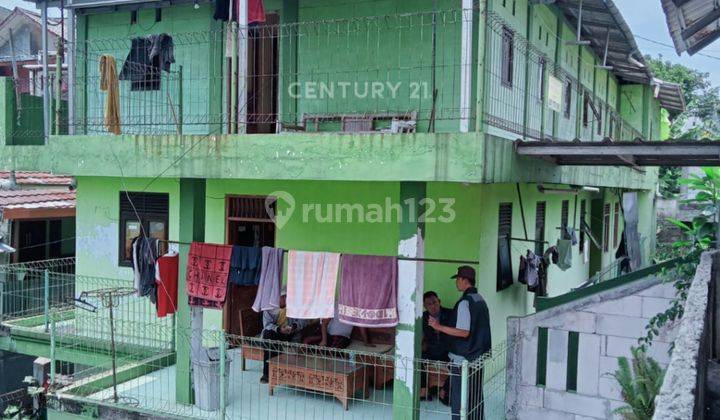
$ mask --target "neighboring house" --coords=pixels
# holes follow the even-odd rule
[[[1,343],[39,354],[54,354],[59,372],[74,374],[75,383],[54,395],[54,410],[111,415],[110,411],[137,410],[157,416],[208,416],[191,402],[203,400],[202,383],[224,382],[191,366],[191,342],[224,348],[231,341],[235,361],[219,372],[230,377],[232,391],[212,393],[230,405],[211,415],[259,418],[331,415],[404,418],[409,414],[448,416],[448,409],[435,401],[419,404],[416,358],[420,351],[422,291],[435,290],[447,306],[460,296],[450,278],[459,264],[472,264],[478,272],[478,289],[490,308],[493,342],[506,340],[506,317],[532,314],[535,296],[518,282],[519,257],[529,251],[543,253],[574,227],[578,241],[570,250],[571,268],[548,268],[548,295],[558,297],[600,273],[617,274],[624,231],[635,269],[651,264],[654,253],[656,169],[640,171],[625,167],[568,167],[516,155],[513,140],[584,141],[658,139],[661,107],[678,112],[679,90],[655,80],[636,49],[632,34],[611,1],[593,2],[593,13],[610,28],[582,23],[581,35],[591,43],[578,46],[573,8],[563,2],[547,5],[525,0],[474,2],[427,1],[383,0],[330,2],[317,0],[264,1],[265,18],[233,33],[231,24],[213,18],[218,1],[102,1],[74,1],[77,75],[68,85],[70,135],[52,135],[35,145],[16,145],[0,130],[0,168],[67,173],[77,178],[76,291],[128,294],[133,285],[131,241],[142,231],[180,249],[178,313],[172,318],[158,318],[150,300],[133,296],[86,301],[98,305],[94,313],[57,305],[63,322],[46,333],[30,321],[7,322],[9,338]],[[258,317],[248,308],[254,297],[247,289],[231,286],[223,309],[190,310],[186,293],[186,269],[190,242],[277,247],[293,250],[400,256],[398,287],[399,326],[391,331],[386,354],[366,348],[340,362],[342,378],[363,381],[357,372],[374,376],[375,390],[364,400],[353,396],[348,413],[332,400],[298,390],[291,394],[260,385],[257,364],[246,372],[237,352],[243,343],[257,354]],[[309,390],[353,394],[342,384],[307,367]],[[172,36],[173,55],[146,56],[149,35]],[[100,60],[116,59],[120,81],[101,87]],[[117,348],[121,400],[113,397],[107,372]],[[504,388],[486,392],[486,410],[501,416]],[[118,97],[117,115],[108,112],[106,88]],[[242,1],[251,16],[259,16],[258,1]],[[282,379],[302,381],[306,371],[289,373]],[[13,86],[0,78],[1,99]],[[612,40],[607,60],[602,59],[606,37]],[[505,375],[485,370],[487,381]],[[0,127],[15,115],[3,112]],[[118,322],[111,341],[109,321]]]
[[[0,237],[15,250],[7,254],[4,262],[0,253],[0,262],[8,263],[27,262],[70,257],[75,255],[75,194],[72,177],[62,176],[39,172],[21,172],[13,174],[6,172],[0,172],[0,189]]]
[[[15,76],[13,69],[13,55],[14,57],[19,84],[18,89],[20,93],[27,93],[35,95],[42,95],[42,83],[38,66],[42,64],[41,51],[41,45],[42,27],[39,13],[16,7],[4,16],[0,12],[0,76],[11,77]],[[57,40],[61,38],[64,28],[63,20],[59,18],[53,18],[48,21],[48,45],[51,46],[49,53],[50,57],[49,64],[54,65],[55,61]]]

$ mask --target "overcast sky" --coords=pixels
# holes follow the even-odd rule
[[[679,58],[675,52],[668,31],[662,10],[660,0],[615,0],[615,3],[619,8],[636,37],[636,41],[643,53],[656,57],[660,54],[665,59],[680,63],[710,74],[713,85],[720,85],[720,41],[715,42],[707,47],[701,52],[692,57],[685,54]],[[9,8],[17,6],[29,8],[34,8],[34,4],[21,0],[0,0],[0,5]]]

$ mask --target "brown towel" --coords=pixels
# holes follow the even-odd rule
[[[102,55],[100,58],[100,90],[107,92],[104,117],[104,121],[107,131],[117,135],[121,134],[120,120],[119,85],[116,69],[116,62],[114,57],[110,55]]]

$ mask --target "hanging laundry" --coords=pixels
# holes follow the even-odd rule
[[[241,0],[234,0],[234,6],[230,0],[215,0],[214,7],[214,19],[225,21],[231,20],[238,21],[237,12],[240,8]],[[248,0],[247,2],[248,24],[262,22],[266,22],[266,17],[263,0]]]
[[[284,249],[268,247],[262,247],[262,260],[260,277],[256,297],[252,307],[255,312],[259,312],[279,308],[279,303],[282,285],[282,275],[284,256]]]
[[[171,251],[166,254],[158,258],[156,262],[156,276],[155,280],[157,289],[157,313],[158,317],[164,317],[169,314],[174,314],[177,310],[178,269],[179,260],[178,253],[174,251]]]
[[[224,306],[224,301],[222,302],[205,299],[201,298],[190,296],[189,295],[188,302],[190,306],[194,306],[211,309],[215,309],[222,310]]]
[[[546,282],[546,270],[548,265],[545,259],[537,255],[532,250],[528,250],[525,256],[520,256],[519,272],[518,277],[519,282],[527,285],[527,291],[538,294],[543,288],[543,282]]]
[[[262,22],[266,22],[266,17],[263,2],[263,0],[248,0],[248,24]],[[239,7],[236,7],[236,10],[239,10]],[[238,0],[238,5],[240,0]]]
[[[562,271],[566,271],[568,269],[572,266],[572,243],[570,239],[558,239],[556,244],[558,255],[558,260],[556,264]]]
[[[100,82],[100,91],[107,92],[104,111],[104,123],[108,132],[118,135],[121,134],[120,105],[119,90],[119,84],[116,66],[116,61],[114,57],[110,55],[102,55],[99,62]]]
[[[288,317],[298,319],[321,319],[332,318],[334,314],[335,295],[340,254],[335,253],[295,251],[290,250],[288,257],[287,292],[286,304]]]
[[[158,90],[160,87],[161,75],[161,71],[170,72],[171,64],[175,62],[174,55],[174,43],[172,37],[166,34],[158,34],[145,37],[138,37],[133,39],[131,43],[131,49],[126,59],[120,74],[119,80],[131,80],[131,90],[137,91]]]
[[[575,229],[571,227],[567,226],[566,225],[563,229],[562,239],[568,239],[570,240],[572,245],[577,245],[578,242]]]
[[[132,240],[132,249],[134,276],[134,287],[137,291],[137,296],[148,296],[153,303],[156,303],[155,266],[159,253],[159,241],[155,238],[148,238],[142,235]]]
[[[541,258],[534,253],[530,250],[527,250],[526,257],[526,262],[527,266],[525,276],[526,274],[526,283],[529,289],[534,289],[538,286],[539,280],[539,271],[541,262]]]
[[[241,286],[258,285],[261,271],[262,257],[262,249],[258,247],[232,246],[232,251],[230,265],[230,275],[229,280],[233,283]]]
[[[226,297],[232,246],[219,245],[193,242],[189,252],[187,269],[186,290],[191,305],[215,308],[222,307]]]
[[[498,270],[496,276],[496,287],[498,291],[503,290],[513,285],[513,278],[511,258],[510,241],[509,237],[498,237],[498,252],[497,256],[498,266]]]
[[[544,252],[543,256],[543,260],[544,260],[546,265],[548,266],[551,264],[557,264],[559,260],[559,255],[557,246],[551,246]]]
[[[213,16],[215,20],[228,21],[232,13],[230,9],[232,4],[231,0],[215,0],[214,5],[214,14]]]
[[[342,272],[338,310],[339,321],[351,325],[362,327],[395,327],[398,323],[397,294],[398,272],[397,257],[350,255],[343,254],[342,259]]]

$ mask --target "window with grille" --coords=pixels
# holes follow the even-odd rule
[[[503,86],[509,87],[513,87],[514,59],[514,32],[508,27],[503,27],[502,32],[502,50],[501,73],[501,82]]]
[[[583,127],[588,127],[589,123],[589,115],[590,109],[589,111],[590,100],[589,96],[587,92],[586,91],[583,95],[583,104],[582,123]]]
[[[546,70],[546,61],[544,57],[540,57],[539,62],[539,73],[538,75],[539,79],[538,88],[539,86],[538,98],[539,102],[543,102],[545,98],[546,84],[546,80],[545,76]]]
[[[503,290],[512,284],[512,267],[510,245],[510,241],[512,230],[512,203],[501,203],[499,207],[498,232],[498,241],[497,274],[497,283],[496,287],[497,291]]]
[[[132,266],[132,241],[137,237],[143,234],[148,237],[164,240],[168,240],[168,209],[169,195],[165,193],[121,192],[119,197],[120,207],[119,256],[119,266]],[[160,249],[166,249],[165,243]]]
[[[565,230],[568,226],[569,222],[569,200],[564,200],[562,201],[561,210],[561,227],[562,229],[561,233],[564,238],[565,236]]]
[[[586,223],[586,201],[584,198],[580,203],[580,222],[579,245],[579,251],[582,253],[585,249],[585,231],[583,228],[583,224]]]
[[[602,125],[602,111],[603,110],[599,109],[596,116],[597,118],[597,133],[598,135],[602,135],[603,128]]]
[[[603,248],[604,252],[609,252],[610,232],[610,203],[605,203],[603,209]]]
[[[535,242],[535,255],[543,255],[544,251],[545,229],[545,224],[546,202],[537,202],[536,207],[535,230],[535,240],[539,242]]]
[[[615,247],[616,248],[619,244],[619,235],[620,237],[619,231],[620,209],[620,203],[616,202],[614,206],[614,220],[613,243],[613,247]]]
[[[565,87],[564,110],[564,114],[565,118],[570,118],[571,114],[572,92],[572,81],[567,79]]]
[[[268,209],[274,212],[276,203],[274,199],[262,196],[228,196],[226,199],[226,211],[227,219],[231,221],[245,221],[268,222],[272,222],[272,217],[268,213]]]

